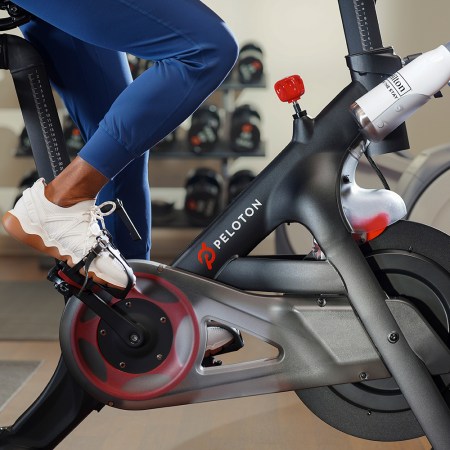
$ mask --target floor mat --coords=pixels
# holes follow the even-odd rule
[[[27,381],[40,364],[40,361],[0,361],[0,411],[4,407],[9,400],[14,396]]]
[[[4,281],[0,282],[0,340],[57,340],[58,336],[60,319],[64,306],[64,297],[54,289],[51,282],[44,280],[43,281],[21,282]]]

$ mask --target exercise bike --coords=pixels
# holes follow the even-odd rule
[[[298,104],[303,84],[298,77],[289,77],[276,85],[280,99],[293,104],[293,138],[259,176],[213,221],[171,265],[139,260],[129,261],[137,281],[120,294],[85,279],[59,261],[47,276],[66,301],[60,329],[62,356],[54,375],[41,395],[13,425],[0,431],[0,450],[55,448],[89,413],[107,406],[129,410],[140,410],[292,390],[321,419],[343,432],[366,439],[390,442],[415,438],[425,434],[436,450],[450,449],[449,387],[450,383],[450,261],[446,254],[450,237],[425,225],[400,220],[407,212],[399,195],[387,190],[365,190],[358,187],[354,177],[359,158],[408,148],[406,128],[402,124],[379,142],[370,142],[349,110],[368,92],[402,68],[402,62],[390,47],[383,47],[374,2],[365,0],[338,0],[349,53],[347,60],[352,80],[314,120]],[[45,70],[37,54],[22,39],[3,35],[3,68],[11,69],[39,173],[49,181],[69,163]],[[206,368],[203,363],[207,326],[212,321],[241,330],[274,346],[279,351],[276,357]],[[293,222],[302,223],[315,238],[315,246],[308,255],[249,257],[251,250],[279,225]]]

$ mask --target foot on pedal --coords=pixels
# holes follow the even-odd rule
[[[106,213],[102,212],[101,206],[95,206],[95,200],[82,201],[70,207],[61,207],[49,201],[44,194],[45,183],[43,177],[35,182],[33,186],[25,190],[22,196],[13,208],[3,216],[3,224],[7,232],[16,239],[32,247],[41,252],[66,262],[70,266],[84,267],[83,262],[89,254],[88,275],[97,283],[119,289],[125,289],[135,280],[131,270],[119,251],[113,246],[108,232],[104,227],[104,216],[113,213],[116,204]],[[92,251],[96,253],[92,258]]]
[[[210,321],[207,327],[207,342],[205,352],[205,356],[201,365],[204,367],[220,366],[223,362],[216,359],[215,356],[239,350],[244,346],[244,342],[241,333],[238,329],[234,328],[216,322]]]

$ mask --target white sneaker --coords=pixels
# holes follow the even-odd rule
[[[115,209],[115,204],[111,202],[114,207],[106,214],[100,210],[100,206],[95,206],[95,200],[87,200],[70,207],[61,207],[50,202],[45,196],[44,191],[45,183],[43,177],[35,182],[33,186],[25,190],[13,209],[4,215],[2,221],[7,232],[18,240],[40,251],[56,258],[67,262],[69,266],[73,266],[86,256],[92,248],[98,244],[97,238],[101,236],[102,240],[106,239],[107,248],[102,249],[89,266],[89,275],[94,281],[121,289],[125,288],[128,284],[128,276],[123,264],[127,265],[119,251],[109,244],[108,238],[99,225],[99,221],[104,229],[103,216],[108,215]]]
[[[226,329],[219,326],[208,326],[207,329],[207,341],[206,345],[205,354],[214,354],[228,344],[229,344],[235,339],[231,332]]]

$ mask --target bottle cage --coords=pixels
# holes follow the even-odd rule
[[[4,31],[13,29],[28,22],[31,18],[31,14],[16,5],[8,0],[0,0],[0,10],[6,10],[10,17],[0,19],[0,31]]]

